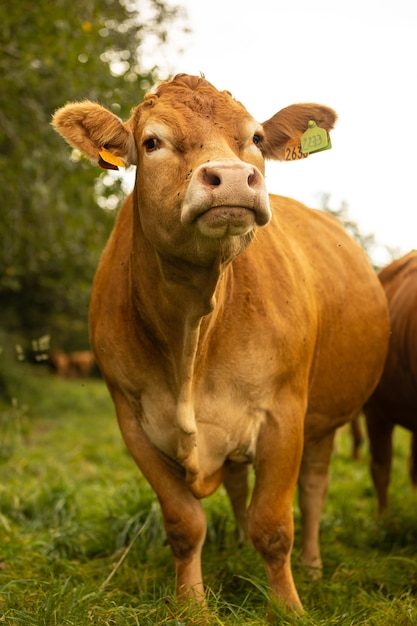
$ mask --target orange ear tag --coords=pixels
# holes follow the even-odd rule
[[[114,155],[108,150],[104,148],[102,148],[99,153],[100,157],[107,163],[117,166],[125,168],[126,167],[124,163],[121,158]]]
[[[284,161],[293,161],[303,159],[308,157],[308,153],[302,153],[301,140],[300,138],[298,139],[289,139],[285,146],[284,151]]]

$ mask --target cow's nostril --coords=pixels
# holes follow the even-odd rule
[[[221,181],[220,177],[213,173],[208,172],[210,171],[205,170],[204,173],[204,182],[209,185],[212,186],[220,186],[221,182]]]

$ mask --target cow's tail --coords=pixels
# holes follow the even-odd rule
[[[417,433],[413,433],[412,436],[411,443],[410,466],[410,477],[413,485],[417,488]]]

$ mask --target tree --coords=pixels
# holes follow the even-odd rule
[[[67,147],[51,128],[50,121],[54,110],[69,100],[97,100],[125,119],[129,116],[131,106],[138,103],[156,80],[167,77],[158,75],[158,67],[144,68],[141,60],[145,47],[152,39],[158,47],[168,40],[168,29],[183,29],[183,12],[158,0],[57,0],[53,3],[43,0],[33,3],[18,0],[0,5],[0,74],[3,80],[0,95],[0,233],[0,294],[1,326],[11,329],[24,329],[30,334],[60,329],[85,329],[91,280],[101,251],[113,223],[115,213],[99,209],[96,192],[118,198],[122,195],[120,180],[109,186],[109,173],[104,173],[106,184],[94,184],[100,172],[85,161],[74,163]]]

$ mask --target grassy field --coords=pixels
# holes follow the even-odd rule
[[[170,550],[165,541],[162,522],[156,499],[125,450],[105,386],[100,380],[65,381],[32,371],[27,364],[22,364],[20,383],[12,406],[0,406],[0,622],[13,626],[163,625],[178,626],[185,624],[266,625],[268,594],[263,564],[251,545],[238,546],[228,502],[222,489],[205,501],[208,520],[208,534],[204,551],[203,569],[208,592],[208,615],[199,614],[193,607],[180,607],[175,600],[173,566]],[[417,624],[417,503],[406,474],[409,434],[397,428],[390,512],[381,519],[376,518],[376,501],[370,481],[366,447],[359,462],[351,460],[349,432],[340,432],[332,464],[330,493],[322,519],[321,539],[324,565],[323,579],[313,582],[297,564],[300,519],[295,505],[296,538],[293,556],[295,581],[306,612],[303,617],[287,614],[273,605],[274,624],[305,626],[354,625],[399,626]]]

